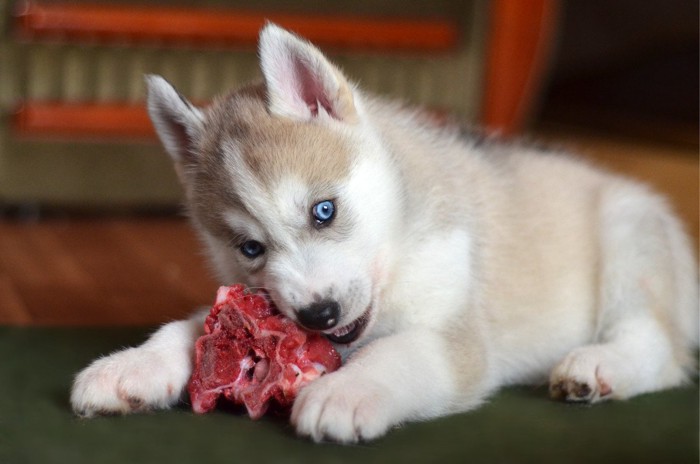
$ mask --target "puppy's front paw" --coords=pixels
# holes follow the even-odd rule
[[[308,436],[317,442],[327,440],[349,443],[374,439],[384,434],[393,423],[390,415],[392,400],[390,392],[384,387],[368,379],[349,378],[342,371],[325,376],[313,382],[301,390],[293,406],[291,421],[300,435]]]
[[[130,348],[95,361],[76,376],[71,396],[71,404],[76,414],[86,417],[102,414],[128,413],[151,409],[166,408],[177,402],[189,377],[191,368],[189,359],[177,359],[147,348]]]

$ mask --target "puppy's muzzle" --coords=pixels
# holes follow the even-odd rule
[[[338,324],[340,316],[340,306],[337,301],[329,300],[324,300],[312,304],[296,311],[298,322],[305,327],[312,330],[325,330],[330,329]]]

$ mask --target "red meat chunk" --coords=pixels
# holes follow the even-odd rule
[[[302,386],[324,374],[339,369],[341,362],[340,356],[328,340],[320,334],[305,332],[292,321],[279,313],[270,303],[265,294],[249,292],[242,284],[229,287],[221,287],[218,291],[215,303],[205,321],[205,334],[195,342],[195,364],[188,388],[193,409],[196,413],[205,413],[215,408],[218,400],[222,396],[236,404],[245,406],[251,418],[256,419],[262,416],[274,400],[283,409],[288,409]]]

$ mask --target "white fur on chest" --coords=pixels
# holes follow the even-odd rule
[[[473,241],[467,230],[454,229],[435,234],[415,243],[412,250],[397,263],[396,272],[387,291],[377,324],[377,332],[391,332],[415,325],[440,328],[455,318],[463,318],[468,309],[468,299],[473,287],[472,254]]]

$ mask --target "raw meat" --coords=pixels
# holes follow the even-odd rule
[[[276,403],[284,410],[290,407],[298,391],[302,386],[324,374],[339,369],[341,362],[340,356],[329,341],[320,334],[305,332],[291,320],[283,316],[272,306],[264,293],[249,292],[242,284],[229,287],[221,287],[218,291],[215,303],[205,322],[205,334],[195,342],[195,365],[188,387],[193,410],[198,413],[205,413],[215,408],[218,400],[222,396],[231,401],[245,406],[251,418],[257,419],[265,413],[272,402]]]

